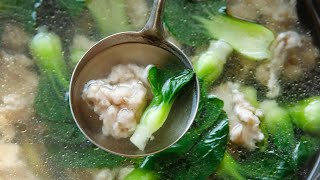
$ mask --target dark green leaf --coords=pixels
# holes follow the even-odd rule
[[[305,162],[311,157],[316,154],[320,152],[320,142],[319,138],[315,137],[306,136],[302,136],[296,146],[293,153],[293,159],[298,167],[301,167],[303,164]]]
[[[74,118],[72,118],[68,102],[66,97],[67,89],[63,84],[61,84],[59,79],[55,78],[52,74],[48,73],[47,75],[42,75],[39,82],[38,90],[35,102],[35,109],[38,116],[43,120],[48,121],[69,122]]]
[[[34,9],[34,4],[37,0],[1,0],[0,5],[0,20],[2,24],[0,28],[1,30],[4,22],[8,22],[15,23],[15,22],[19,23],[23,26],[25,30],[30,31],[31,31],[35,28],[33,28],[35,22],[32,16]]]
[[[61,10],[65,11],[72,17],[76,17],[80,15],[83,11],[85,7],[85,0],[57,0],[57,4],[58,4]]]
[[[210,13],[217,12],[221,8],[226,5],[226,0],[211,0],[201,1],[179,0],[167,0],[165,9],[164,20],[166,25],[168,29],[177,39],[183,43],[194,46],[198,46],[207,43],[210,37],[207,36],[205,31],[199,23],[199,22],[194,19],[195,16],[208,17]]]
[[[194,169],[198,169],[202,166],[206,166],[203,171],[193,172],[192,177],[197,179],[197,177],[204,177],[210,175],[215,169],[221,159],[222,159],[226,146],[228,130],[228,124],[226,119],[225,113],[221,114],[223,105],[222,101],[212,96],[207,96],[206,89],[201,92],[201,98],[199,110],[197,114],[196,119],[190,130],[174,145],[162,152],[154,155],[146,157],[140,167],[146,169],[157,171],[160,171],[163,177],[172,178],[185,177],[182,175],[186,172],[186,168],[191,173]],[[222,141],[214,141],[219,139],[219,136]],[[193,162],[198,162],[198,164],[194,164]],[[189,155],[194,154],[193,157]]]
[[[167,176],[171,179],[179,179],[184,180],[191,179],[189,180],[198,179],[205,179],[213,173],[216,169],[220,163],[224,155],[224,154],[228,140],[228,133],[229,131],[227,115],[224,113],[220,115],[217,125],[216,123],[210,131],[204,135],[204,136],[201,140],[192,147],[190,151],[186,154],[184,158],[178,161],[177,164],[172,165],[168,172],[167,171]]]
[[[83,134],[80,131],[73,121],[69,123],[65,122],[66,123],[58,122],[54,122],[48,121],[47,123],[46,121],[47,129],[44,138],[48,144],[55,144],[62,147],[83,144],[87,142],[87,140]]]
[[[201,99],[199,109],[195,120],[190,130],[175,144],[169,148],[162,152],[151,156],[146,157],[144,161],[141,165],[141,168],[153,169],[164,168],[167,164],[171,164],[167,161],[175,162],[177,158],[183,155],[188,152],[193,145],[198,141],[202,133],[209,128],[215,123],[219,116],[222,110],[223,105],[222,101],[216,98],[212,97],[207,97],[206,91],[202,91]]]
[[[163,84],[163,82],[159,80],[162,79],[159,77],[162,77],[157,67],[153,66],[151,67],[150,68],[148,72],[148,79],[151,89],[152,92],[154,97],[162,96],[161,95],[161,88]],[[161,98],[159,101],[160,101],[163,99]]]
[[[126,176],[124,180],[155,180],[160,179],[157,173],[152,171],[138,168],[134,170]]]
[[[247,179],[268,180],[273,180],[292,179],[295,175],[294,169],[285,159],[278,155],[273,152],[258,152],[256,151],[246,155],[246,158],[241,159],[241,158],[237,161],[233,158],[227,153],[226,154],[221,164],[217,173],[220,178],[227,179],[243,179],[243,180]]]
[[[191,69],[187,69],[182,72],[172,77],[167,80],[166,81],[162,87],[162,93],[163,101],[166,102],[172,102],[180,91],[187,83],[191,81],[195,74]]]
[[[108,153],[100,149],[89,143],[88,142],[87,146],[83,146],[79,145],[75,147],[71,148],[66,146],[65,148],[52,145],[47,145],[48,150],[50,154],[49,159],[59,165],[66,168],[112,168],[120,166],[127,162],[129,163],[126,158]]]
[[[268,152],[266,153],[255,153],[248,158],[244,161],[240,163],[240,174],[241,174],[247,178],[252,179],[291,179],[294,174],[293,167],[291,167],[289,163],[284,159],[276,154],[272,152]]]

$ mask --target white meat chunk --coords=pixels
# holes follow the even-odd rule
[[[30,180],[34,180],[38,179],[28,167],[28,165],[25,161],[23,157],[22,150],[20,146],[16,144],[8,143],[0,143],[0,179],[21,180],[19,179]]]
[[[146,107],[148,98],[146,74],[147,69],[133,64],[128,64],[126,65],[118,65],[112,68],[111,72],[106,79],[92,80],[86,84],[83,91],[82,98],[87,102],[89,106],[93,108],[94,112],[98,114],[101,121],[103,121],[102,132],[105,135],[110,135],[116,138],[126,138],[132,135],[135,130],[143,111]]]
[[[76,34],[73,39],[73,42],[71,48],[74,49],[78,49],[86,51],[96,43],[97,42],[92,41],[87,37],[83,35],[77,34]]]
[[[272,30],[278,32],[284,31],[292,28],[296,25],[298,20],[298,16],[296,10],[296,0],[259,0],[261,1],[253,0],[227,0],[227,10],[229,14],[238,18],[256,22],[260,23],[265,25]]]
[[[130,81],[131,80],[138,80],[145,84],[146,85],[148,85],[147,75],[148,71],[148,67],[144,68],[134,64],[129,64],[123,65],[125,64],[120,64],[114,67],[113,66],[111,73],[109,74],[107,79],[104,79],[105,82],[112,84],[116,84]]]
[[[2,40],[1,45],[6,49],[13,52],[17,52],[19,53],[23,52],[27,50],[27,45],[29,41],[29,38],[26,32],[24,32],[22,28],[17,25],[13,24],[5,24],[4,26],[4,30],[2,36]]]
[[[34,93],[36,89],[38,82],[38,76],[31,68],[33,65],[33,61],[25,56],[21,54],[11,55],[4,51],[0,51],[0,86],[1,84],[0,93],[0,141],[5,142],[10,142],[14,138],[16,130],[15,129],[15,124],[20,123],[27,124],[31,119],[33,111]]]
[[[96,42],[91,40],[87,37],[83,35],[77,34],[73,37],[73,41],[70,50],[70,63],[74,68],[76,65],[82,57]]]
[[[281,94],[281,90],[279,80],[291,81],[296,80],[302,76],[306,72],[310,71],[315,66],[316,60],[319,56],[319,50],[313,45],[311,36],[301,35],[292,31],[287,31],[289,32],[280,33],[272,46],[272,58],[270,62],[262,64],[256,69],[256,77],[259,82],[264,85],[268,87],[269,91],[267,95],[270,98],[276,97]]]
[[[224,109],[226,112],[229,119],[229,130],[230,140],[234,143],[244,147],[250,150],[254,150],[256,147],[256,143],[261,141],[265,138],[259,127],[260,123],[260,119],[263,114],[262,111],[256,108],[246,99],[244,95],[240,90],[240,84],[238,83],[227,82],[227,83],[221,85],[214,89],[213,94],[224,101]]]
[[[270,62],[260,65],[257,70],[256,76],[258,80],[267,86],[269,90],[267,94],[267,97],[271,98],[275,98],[281,94],[281,89],[279,81],[280,76],[285,64],[288,59],[288,50],[298,47],[302,47],[302,43],[301,38],[299,34],[293,31],[287,31],[289,32],[284,32],[279,34],[276,39],[271,48],[272,54],[272,56]]]
[[[16,124],[19,123],[27,125],[32,119],[34,97],[34,93],[37,87],[38,81],[38,77],[36,72],[32,70],[33,62],[32,60],[21,54],[11,55],[4,51],[0,51],[0,86],[1,84],[0,93],[0,179],[4,179],[17,180],[21,179],[32,180],[38,179],[30,169],[23,154],[23,149],[17,144],[12,142],[16,136],[16,132],[18,131]]]
[[[128,167],[123,167],[111,169],[104,169],[100,170],[94,174],[94,175],[93,179],[96,180],[121,180],[125,179],[126,176],[134,170],[134,168],[130,166],[126,166]]]

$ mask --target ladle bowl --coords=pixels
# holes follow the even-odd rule
[[[161,13],[164,7],[164,0],[155,0],[149,20],[143,29],[139,32],[124,32],[115,34],[102,39],[86,52],[77,65],[72,75],[69,92],[70,96],[70,106],[75,121],[82,132],[90,141],[103,150],[119,155],[129,157],[137,157],[149,155],[159,152],[169,147],[179,140],[184,135],[191,125],[195,117],[198,108],[199,100],[199,83],[197,77],[190,83],[177,98],[164,125],[154,134],[154,140],[149,141],[144,151],[141,151],[130,142],[129,138],[121,139],[116,139],[110,136],[104,136],[102,133],[102,122],[81,97],[84,86],[89,80],[106,78],[112,67],[118,64],[125,64],[132,63],[145,66],[149,64],[153,64],[160,68],[171,68],[177,70],[182,70],[187,68],[192,69],[192,65],[185,54],[175,45],[165,40],[161,18]]]

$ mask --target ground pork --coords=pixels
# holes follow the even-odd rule
[[[26,51],[27,50],[27,46],[29,39],[29,37],[26,32],[24,32],[22,28],[19,26],[15,24],[5,24],[4,27],[4,31],[2,35],[2,37],[1,46],[7,50],[16,53],[21,53]]]
[[[227,83],[221,85],[214,89],[213,94],[224,101],[224,108],[223,108],[226,112],[228,116],[229,120],[229,128],[230,140],[234,143],[242,146],[250,150],[254,150],[256,147],[256,143],[261,141],[265,138],[259,127],[260,123],[260,119],[263,114],[262,111],[256,108],[246,99],[244,95],[240,90],[240,83],[227,82]]]
[[[32,60],[21,54],[11,55],[4,51],[0,51],[0,83],[2,87],[0,89],[0,179],[22,179],[31,180],[38,179],[29,168],[23,155],[21,146],[13,142],[19,130],[16,125],[19,124],[28,124],[32,119],[34,96],[33,92],[35,92],[37,86],[38,78],[37,74],[32,70],[33,64]]]
[[[238,18],[256,22],[266,25],[267,27],[276,32],[280,32],[289,29],[291,29],[297,24],[298,18],[296,10],[296,0],[263,0],[259,1],[255,0],[227,0],[227,10],[229,14]]]
[[[293,31],[288,31],[279,34],[271,47],[272,57],[270,61],[262,64],[256,69],[256,79],[262,84],[268,87],[269,91],[266,96],[270,98],[275,98],[281,94],[281,89],[279,81],[282,79],[289,81],[296,80],[313,67],[317,58],[319,54],[318,50],[313,46],[312,41],[310,37],[301,35]]]
[[[93,179],[96,180],[121,180],[125,179],[125,178],[128,174],[134,170],[134,168],[130,166],[127,167],[111,169],[103,169],[99,171],[95,174]]]
[[[141,115],[147,104],[148,95],[147,88],[147,80],[146,76],[147,72],[147,68],[142,67],[132,64],[125,65],[116,65],[106,79],[92,80],[86,84],[83,91],[82,98],[93,108],[94,112],[99,115],[99,119],[103,121],[102,132],[105,135],[111,135],[116,138],[126,138],[132,135],[140,119]]]

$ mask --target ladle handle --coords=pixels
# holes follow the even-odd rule
[[[166,0],[154,0],[153,6],[151,11],[150,16],[146,24],[142,30],[141,31],[142,33],[154,36],[159,39],[164,39],[164,31],[162,17],[162,13],[164,9],[165,1]]]

